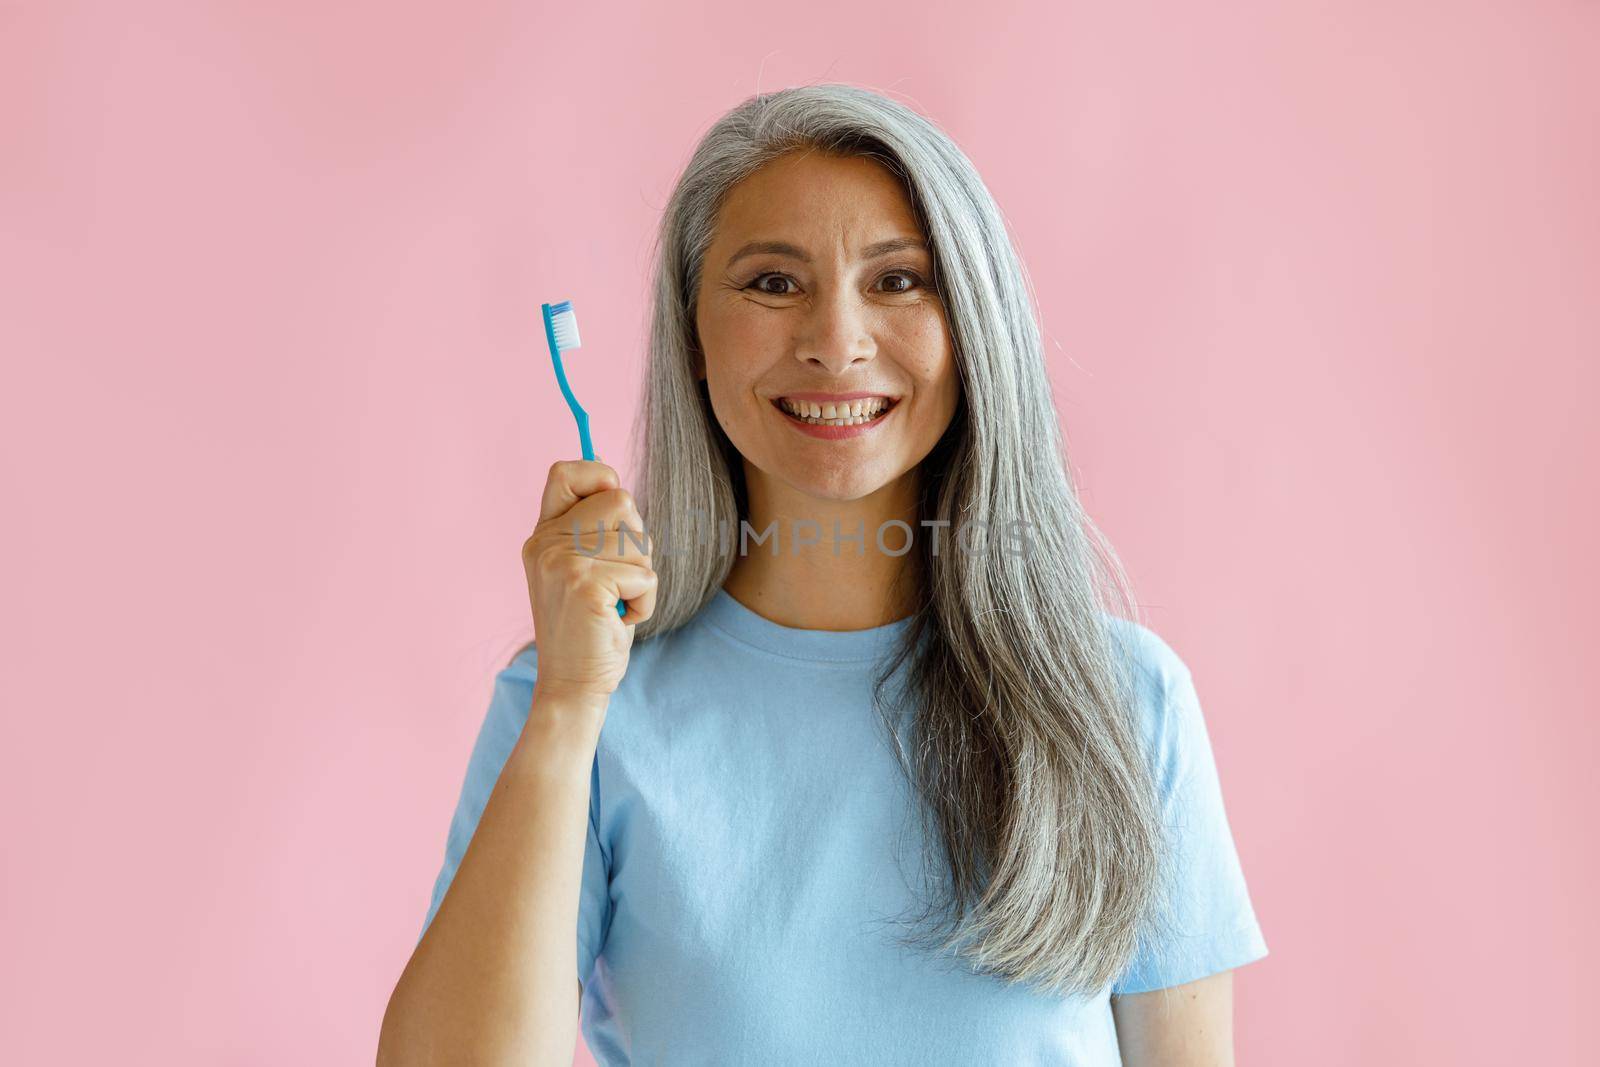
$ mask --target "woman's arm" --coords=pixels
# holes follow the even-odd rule
[[[1232,970],[1179,986],[1111,998],[1111,1002],[1123,1067],[1233,1067],[1232,1012]]]
[[[442,1063],[570,1065],[576,1043],[579,1010],[574,985],[574,952],[589,807],[590,774],[606,703],[540,691],[536,683],[530,716],[497,781],[454,878],[391,996],[381,1029],[377,1059],[379,1067]]]

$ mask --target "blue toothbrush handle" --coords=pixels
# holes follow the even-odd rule
[[[587,412],[575,412],[575,418],[578,426],[582,456],[586,460],[592,460],[596,458],[593,448],[589,428],[589,420]],[[626,602],[619,598],[616,603],[616,610],[619,617],[626,615]]]
[[[575,413],[579,434],[582,458],[591,461],[596,458],[591,439],[589,425],[589,418],[586,411]]]

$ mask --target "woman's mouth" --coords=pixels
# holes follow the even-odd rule
[[[870,423],[881,417],[893,406],[897,399],[884,396],[874,396],[865,398],[833,402],[822,402],[781,397],[776,400],[777,406],[792,418],[810,425],[831,426],[849,426]]]
[[[796,429],[812,437],[833,440],[857,436],[875,429],[897,405],[899,398],[883,395],[860,394],[833,398],[812,394],[795,397],[778,397],[772,403]]]

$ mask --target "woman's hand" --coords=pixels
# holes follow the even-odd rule
[[[542,499],[539,523],[521,549],[535,627],[538,691],[591,701],[606,701],[624,676],[636,624],[650,617],[655,604],[657,583],[642,520],[629,493],[621,488],[616,470],[596,460],[557,461],[550,469]],[[616,600],[627,600],[627,615],[617,615]]]

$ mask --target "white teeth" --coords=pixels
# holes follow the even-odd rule
[[[887,398],[869,398],[837,403],[818,403],[780,398],[779,404],[788,413],[813,423],[846,426],[869,422],[881,415],[891,403]]]

